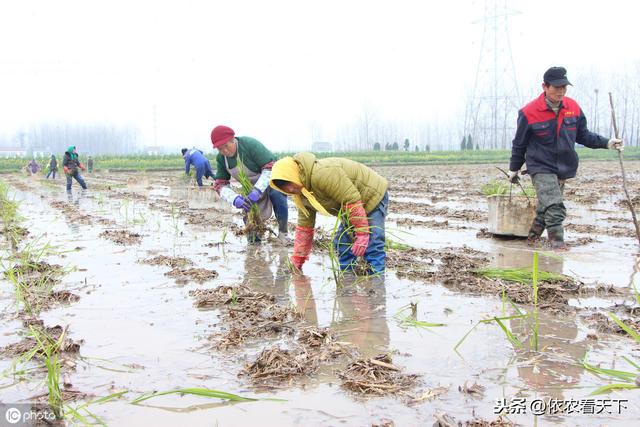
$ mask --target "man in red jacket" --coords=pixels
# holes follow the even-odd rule
[[[563,203],[564,184],[566,180],[575,177],[579,160],[574,145],[578,143],[591,148],[604,148],[622,150],[624,145],[623,140],[614,138],[609,139],[588,130],[586,117],[576,101],[566,96],[567,86],[571,84],[567,78],[565,67],[552,67],[544,73],[542,86],[543,92],[540,96],[526,105],[519,111],[516,134],[513,141],[509,177],[512,183],[517,182],[519,170],[526,161],[527,171],[531,176],[537,194],[538,202],[537,212],[529,233],[529,241],[536,241],[546,228],[551,247],[555,249],[567,249],[564,241],[563,222],[566,216],[566,209]]]

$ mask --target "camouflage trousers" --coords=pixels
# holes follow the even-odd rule
[[[531,177],[537,194],[538,204],[535,218],[531,229],[539,237],[546,228],[550,236],[552,234],[561,240],[563,239],[563,222],[566,216],[566,209],[563,200],[563,195],[565,180],[558,180],[557,175],[553,174],[540,173]]]

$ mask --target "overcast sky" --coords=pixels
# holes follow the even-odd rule
[[[0,131],[6,133],[38,120],[101,121],[139,125],[146,145],[153,145],[154,105],[158,145],[210,147],[209,134],[214,125],[225,124],[234,128],[237,134],[254,136],[274,150],[309,148],[312,126],[329,131],[357,119],[366,107],[389,120],[408,121],[453,120],[464,112],[465,97],[474,82],[483,29],[484,1],[300,1],[89,1],[2,1],[0,8]],[[574,87],[570,89],[579,101],[579,76],[631,69],[639,63],[638,1],[515,0],[506,2],[514,15],[509,18],[510,41],[517,76],[524,99],[536,95],[545,69],[553,65],[566,65]]]

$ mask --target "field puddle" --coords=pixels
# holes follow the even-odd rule
[[[98,397],[127,389],[123,397],[89,408],[109,425],[371,425],[391,420],[397,425],[431,425],[444,414],[459,421],[496,421],[498,402],[597,399],[623,399],[625,409],[589,415],[574,413],[535,415],[530,411],[508,414],[508,420],[525,425],[626,425],[640,417],[638,389],[591,397],[590,392],[612,381],[586,371],[579,362],[588,353],[589,364],[633,371],[620,356],[640,359],[640,348],[603,315],[610,312],[636,320],[631,290],[638,282],[634,241],[627,237],[567,232],[568,243],[590,235],[595,241],[573,245],[568,252],[556,253],[540,248],[540,269],[573,278],[559,310],[540,309],[536,352],[529,323],[514,317],[503,322],[523,346],[513,345],[496,322],[480,320],[517,315],[517,309],[501,296],[499,283],[476,278],[470,269],[478,266],[499,268],[530,267],[535,249],[522,240],[475,237],[485,225],[476,219],[487,212],[481,195],[465,191],[471,177],[492,175],[491,166],[448,166],[454,176],[445,184],[437,167],[422,167],[409,179],[397,168],[379,168],[395,187],[406,181],[403,192],[421,188],[430,181],[434,197],[451,199],[431,203],[431,195],[423,195],[424,205],[441,209],[428,216],[405,195],[394,211],[393,192],[387,235],[394,241],[412,246],[411,251],[389,250],[389,269],[383,278],[342,277],[337,287],[327,251],[315,250],[300,276],[289,273],[288,256],[292,249],[270,241],[248,246],[243,236],[235,234],[243,222],[233,211],[194,207],[182,178],[159,173],[88,176],[89,190],[66,193],[63,186],[11,176],[7,179],[19,201],[29,241],[57,247],[42,260],[65,269],[55,288],[78,295],[78,301],[49,307],[36,314],[46,327],[66,327],[69,339],[82,344],[66,372],[73,389]],[[3,402],[25,402],[45,392],[43,371],[19,375],[10,374],[14,357],[1,356]],[[0,279],[0,349],[19,342],[25,337],[25,315],[17,310],[12,284]],[[190,395],[164,395],[133,405],[129,401],[145,393],[193,387],[208,388],[265,400],[235,403]],[[615,217],[621,212],[613,196],[597,204],[597,213],[576,200],[569,221],[580,225]],[[236,327],[237,343],[218,345]],[[320,217],[319,226],[326,230],[333,228],[334,219]],[[114,232],[139,236],[132,240],[114,241]],[[209,295],[214,303],[198,305],[198,295]],[[530,304],[515,302],[518,310],[531,312]],[[593,174],[608,173],[599,163]],[[291,210],[290,223],[295,223],[295,212]],[[464,210],[464,216],[446,214]]]

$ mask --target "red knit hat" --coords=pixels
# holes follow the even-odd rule
[[[214,148],[218,148],[225,144],[235,137],[235,133],[231,128],[226,126],[222,125],[215,127],[211,133],[211,138],[212,144]]]

